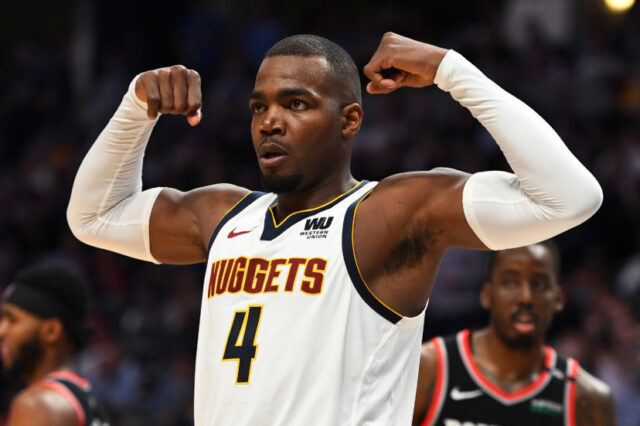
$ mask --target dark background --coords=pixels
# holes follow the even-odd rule
[[[351,53],[360,68],[366,64],[386,30],[458,50],[503,87],[525,101],[550,122],[581,161],[596,175],[604,190],[604,205],[591,220],[557,238],[563,257],[562,282],[568,298],[567,309],[556,318],[549,340],[563,355],[576,357],[586,369],[612,385],[621,425],[640,425],[640,124],[640,13],[638,5],[622,15],[609,12],[601,0],[558,0],[422,1],[412,7],[396,2],[357,1],[283,2],[276,5],[254,1],[146,2],[93,0],[89,1],[8,2],[0,15],[0,284],[7,285],[19,268],[36,261],[51,260],[69,265],[89,278],[96,301],[93,319],[97,332],[78,362],[78,369],[92,380],[97,391],[107,403],[116,425],[191,425],[193,372],[203,267],[155,266],[79,244],[67,228],[65,212],[74,174],[86,151],[116,108],[131,79],[143,70],[179,63],[199,71],[203,80],[204,120],[197,128],[190,128],[182,117],[163,117],[152,136],[145,160],[144,187],[169,186],[184,190],[216,182],[230,182],[256,189],[259,185],[256,160],[250,142],[247,97],[263,53],[280,38],[295,33],[316,33],[336,41]],[[446,166],[471,172],[507,168],[498,147],[469,113],[436,88],[416,90],[404,89],[387,96],[364,95],[365,122],[354,147],[353,173],[356,178],[379,179],[396,172]],[[478,302],[478,292],[486,274],[484,253],[454,250],[446,255],[427,314],[425,338],[487,322]],[[0,378],[3,411],[17,385]]]

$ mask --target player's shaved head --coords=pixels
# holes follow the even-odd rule
[[[538,245],[543,247],[548,250],[551,256],[553,264],[553,270],[557,281],[560,278],[561,268],[560,252],[557,243],[552,239],[542,241],[531,245]],[[504,250],[500,250],[498,251],[489,251],[487,257],[487,279],[491,280],[494,272],[495,266],[500,255],[508,251]]]
[[[342,101],[347,104],[352,103],[362,104],[361,87],[359,72],[355,63],[351,56],[341,47],[335,43],[325,38],[316,35],[306,34],[301,34],[288,37],[278,42],[267,51],[264,57],[264,59],[275,56],[298,56],[305,57],[318,56],[326,59],[334,76],[336,81],[339,82],[340,94],[343,98]]]

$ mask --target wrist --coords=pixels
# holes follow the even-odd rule
[[[449,51],[449,49],[442,48],[435,46],[429,46],[433,50],[430,53],[430,58],[428,65],[428,69],[427,71],[428,75],[433,76],[434,82],[441,64]]]

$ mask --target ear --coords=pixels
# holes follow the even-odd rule
[[[56,318],[50,318],[45,320],[44,320],[40,330],[40,335],[43,342],[47,344],[51,344],[61,340],[63,337],[64,332],[64,328],[60,319]]]
[[[342,108],[341,113],[342,137],[345,139],[351,139],[359,130],[362,123],[363,115],[363,111],[361,106],[356,103],[352,103]]]
[[[482,289],[480,294],[480,298],[481,306],[486,310],[490,310],[491,308],[491,283],[489,282],[485,282]]]

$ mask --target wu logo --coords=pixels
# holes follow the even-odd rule
[[[323,217],[317,218],[307,219],[305,225],[305,231],[316,230],[324,230],[330,227],[334,217],[330,217]]]

